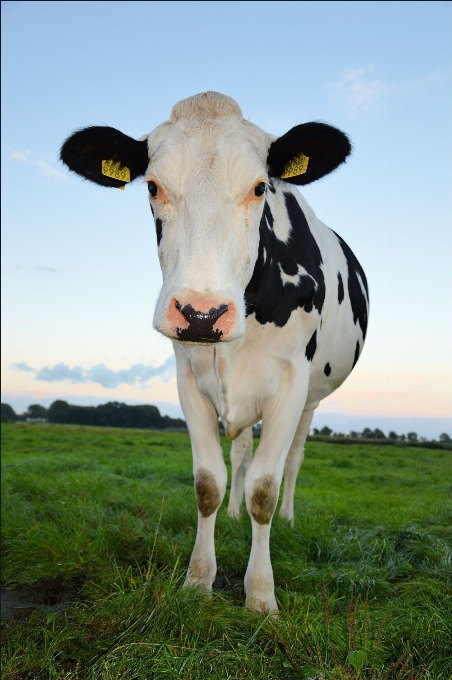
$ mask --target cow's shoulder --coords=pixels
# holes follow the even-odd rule
[[[309,313],[315,310],[320,314],[323,307],[325,296],[325,285],[322,255],[311,226],[314,216],[302,200],[296,188],[273,180],[269,187],[260,226],[260,239],[258,256],[253,275],[245,292],[247,315],[255,313],[257,322],[264,324],[271,322],[280,327],[285,326],[294,310],[300,308]]]

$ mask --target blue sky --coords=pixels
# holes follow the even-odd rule
[[[315,422],[346,430],[367,425],[416,431],[432,437],[451,429],[452,325],[450,298],[452,290],[450,119],[450,2],[2,2],[2,86],[3,90],[2,171],[3,380],[1,397],[20,412],[33,402],[47,405],[59,397],[75,403],[100,403],[110,400],[158,404],[164,413],[179,414],[171,343],[152,330],[152,315],[161,280],[152,221],[144,185],[138,183],[121,192],[91,186],[68,173],[57,160],[60,144],[74,129],[91,124],[111,125],[137,138],[168,118],[174,102],[210,88],[234,97],[248,118],[273,134],[282,134],[296,124],[320,119],[347,131],[354,145],[354,155],[340,171],[302,190],[317,215],[349,243],[368,275],[371,297],[370,326],[366,348],[350,379],[321,406]]]

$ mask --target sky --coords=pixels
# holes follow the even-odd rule
[[[162,283],[146,186],[138,181],[121,192],[97,187],[68,172],[57,159],[62,141],[76,129],[91,124],[114,126],[134,138],[149,132],[169,118],[172,106],[180,99],[212,89],[235,98],[250,121],[279,136],[295,125],[316,119],[339,127],[350,136],[355,150],[350,160],[335,173],[301,190],[318,217],[342,236],[364,266],[370,286],[370,324],[364,352],[347,382],[320,404],[313,423],[345,432],[367,426],[437,438],[442,431],[452,435],[452,348],[451,137],[451,4],[447,2],[55,2],[2,2],[2,400],[21,413],[33,402],[48,406],[55,398],[86,405],[117,401],[156,404],[165,415],[180,416],[171,342],[152,329],[153,310]]]

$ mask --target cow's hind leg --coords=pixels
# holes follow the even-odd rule
[[[227,511],[230,516],[237,519],[240,518],[244,492],[244,479],[252,459],[253,440],[252,429],[251,427],[244,429],[237,439],[233,441],[231,449],[231,462],[232,468],[230,496]]]
[[[290,521],[293,525],[294,517],[294,494],[296,481],[299,470],[304,458],[304,449],[305,443],[313,417],[314,411],[304,411],[301,417],[290,449],[286,459],[284,470],[284,489],[282,502],[279,513],[283,517]]]

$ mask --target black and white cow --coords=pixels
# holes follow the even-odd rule
[[[154,327],[174,342],[180,399],[192,441],[194,481],[198,510],[197,536],[185,583],[211,589],[216,573],[214,530],[216,515],[226,491],[227,473],[219,441],[218,416],[231,440],[232,475],[228,514],[239,517],[244,493],[252,525],[252,548],[245,577],[246,605],[256,611],[277,611],[269,549],[270,528],[283,476],[285,489],[279,514],[293,522],[294,489],[315,407],[345,381],[359,357],[367,330],[368,292],[365,274],[347,244],[316,217],[294,185],[309,184],[338,168],[352,150],[347,136],[335,128],[318,122],[299,125],[277,139],[243,118],[240,107],[230,98],[211,91],[185,99],[174,106],[169,120],[136,141],[111,127],[89,127],[72,134],[61,148],[61,159],[72,171],[103,186],[123,188],[125,182],[144,176],[155,221],[163,284],[154,315]],[[252,425],[262,420],[262,433],[257,451],[252,459]]]

